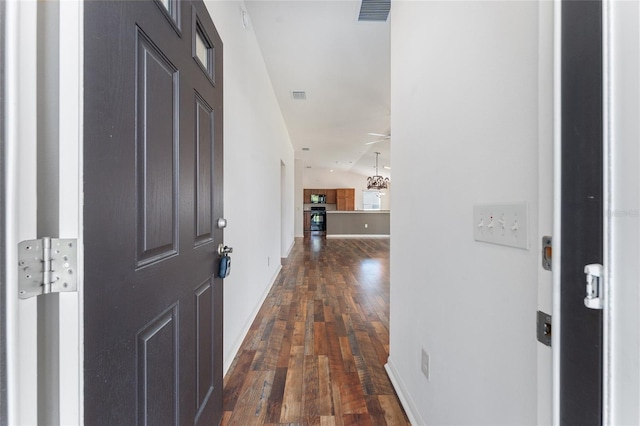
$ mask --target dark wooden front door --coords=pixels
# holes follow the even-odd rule
[[[222,396],[222,281],[217,278],[218,266],[216,250],[224,235],[215,222],[222,214],[222,43],[202,1],[155,1],[89,1],[84,5],[84,266],[84,420],[86,425],[215,425],[220,421]]]
[[[561,226],[561,337],[560,360],[560,424],[575,425],[599,425],[602,421],[602,311],[587,308],[583,301],[585,294],[585,264],[603,264],[603,188],[602,53],[602,2],[563,0],[562,5],[562,177]]]

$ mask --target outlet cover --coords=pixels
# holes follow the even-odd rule
[[[429,356],[425,349],[423,348],[422,347],[421,360],[421,369],[423,374],[426,378],[428,381],[430,378],[430,361]]]

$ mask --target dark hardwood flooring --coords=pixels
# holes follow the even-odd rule
[[[327,239],[318,235],[302,239],[297,239],[289,257],[283,261],[283,268],[250,329],[224,381],[223,425],[405,425],[409,424],[384,368],[388,356],[389,336],[389,239]]]

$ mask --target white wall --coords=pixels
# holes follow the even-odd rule
[[[609,46],[611,53],[609,67],[610,89],[609,108],[610,120],[605,120],[609,138],[606,142],[610,148],[606,149],[605,174],[609,184],[605,184],[607,214],[605,218],[605,289],[605,351],[605,389],[609,394],[605,399],[604,424],[621,425],[631,425],[640,424],[640,314],[640,194],[638,183],[640,179],[639,164],[640,155],[638,118],[640,110],[640,8],[637,2],[611,2],[607,10],[610,14],[611,31],[604,31],[610,35]]]
[[[355,209],[360,210],[363,208],[362,203],[362,191],[367,189],[366,186],[367,178],[361,175],[353,173],[341,171],[337,171],[331,172],[327,169],[304,169],[303,180],[303,188],[355,188]],[[385,194],[381,199],[381,210],[390,210],[391,190],[391,184],[388,189],[382,190]]]
[[[304,237],[303,220],[303,188],[304,162],[300,159],[295,159],[294,193],[295,219],[294,224],[296,237]]]
[[[535,424],[537,420],[537,343],[535,334],[538,276],[538,5],[534,2],[496,2],[394,1],[391,22],[391,70],[394,185],[391,262],[391,319],[389,371],[416,424]],[[504,203],[524,200],[529,203],[529,251],[473,241],[472,207],[476,203]],[[430,381],[423,376],[420,369],[421,347],[430,354]]]
[[[225,231],[225,243],[234,248],[231,274],[224,283],[224,367],[226,372],[260,306],[280,269],[281,246],[280,217],[281,206],[280,193],[281,162],[285,164],[287,215],[286,241],[281,245],[289,247],[294,243],[294,159],[293,148],[252,28],[245,29],[241,23],[241,11],[245,4],[240,1],[205,1],[224,45],[224,207],[228,225]]]

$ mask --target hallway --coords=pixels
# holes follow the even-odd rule
[[[297,239],[289,257],[283,261],[282,270],[251,327],[224,381],[223,425],[299,424],[304,425],[400,425],[409,423],[383,367],[389,354],[389,239],[329,239],[313,236],[305,239]]]

